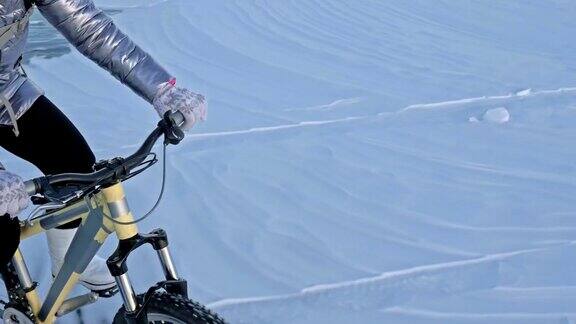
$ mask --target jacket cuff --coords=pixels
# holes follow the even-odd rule
[[[166,70],[151,57],[146,55],[132,70],[127,76],[124,83],[134,90],[139,95],[150,103],[152,103],[159,89],[160,85],[173,79],[174,79]]]

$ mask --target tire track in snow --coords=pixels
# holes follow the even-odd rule
[[[544,320],[561,322],[576,318],[576,313],[520,313],[516,312],[506,313],[465,313],[443,312],[432,311],[413,308],[401,307],[392,307],[381,311],[384,313],[392,315],[401,315],[418,318],[444,320],[452,322],[459,320],[459,321],[468,320],[481,320],[486,321],[503,320],[526,321]]]
[[[288,124],[273,126],[256,127],[244,130],[230,131],[208,133],[194,134],[189,136],[188,138],[195,139],[199,139],[219,137],[226,137],[230,136],[251,134],[258,133],[266,133],[290,129],[317,126],[336,124],[354,121],[364,120],[373,117],[371,114],[367,116],[358,116],[348,117],[340,119],[327,120],[309,121],[305,121],[293,124]]]
[[[553,249],[545,248],[529,249],[489,255],[479,258],[416,267],[395,271],[386,272],[378,276],[336,283],[312,286],[292,294],[234,299],[226,299],[209,304],[208,307],[239,323],[266,323],[279,313],[294,317],[301,315],[311,308],[328,307],[350,309],[354,311],[386,309],[405,303],[415,296],[425,294],[430,294],[436,296],[449,295],[469,291],[492,288],[498,286],[500,264],[515,257],[528,255]],[[574,242],[555,245],[556,248],[574,245]]]
[[[576,95],[576,87],[568,87],[551,90],[543,90],[531,92],[525,91],[521,91],[514,94],[478,97],[432,103],[414,104],[402,109],[399,113],[422,111],[427,111],[439,109],[444,110],[448,108],[468,108],[468,104],[492,104],[497,103],[499,104],[503,101],[514,99],[533,98],[543,96],[555,96],[567,94],[570,95]]]
[[[424,112],[437,111],[445,111],[452,108],[459,110],[467,110],[469,104],[482,104],[486,107],[491,107],[495,104],[502,104],[502,101],[511,100],[522,100],[541,96],[570,95],[576,95],[576,87],[573,88],[561,88],[553,90],[543,90],[520,95],[516,94],[478,97],[432,103],[414,104],[400,110],[395,113],[383,112],[371,115],[351,116],[345,118],[326,120],[322,120],[302,121],[297,123],[269,126],[256,127],[248,129],[207,133],[199,133],[190,135],[186,138],[199,140],[218,137],[222,137],[251,134],[256,133],[265,133],[297,128],[319,127],[329,125],[364,120],[376,119],[384,117],[392,118],[409,114],[417,113],[424,114]],[[358,98],[351,98],[336,100],[327,104],[303,109],[318,109],[330,107],[340,104],[358,100]],[[414,118],[415,122],[419,119]]]

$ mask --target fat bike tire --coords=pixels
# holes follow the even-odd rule
[[[156,292],[151,296],[146,309],[149,323],[192,324],[227,324],[227,322],[218,315],[208,309],[204,306],[198,303],[185,298],[179,295],[162,292]],[[124,324],[128,323],[124,307],[121,307],[114,318],[113,324]],[[143,296],[139,296],[141,299]]]

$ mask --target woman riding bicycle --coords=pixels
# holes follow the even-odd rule
[[[94,154],[83,137],[73,124],[44,94],[26,75],[21,65],[21,59],[28,35],[28,20],[32,5],[29,0],[0,0],[0,146],[19,157],[32,163],[45,174],[53,174],[70,172],[87,173],[92,171],[95,160]],[[190,129],[197,121],[205,119],[206,105],[204,97],[187,89],[176,87],[175,78],[164,69],[116,27],[112,20],[94,5],[91,0],[34,0],[34,4],[46,19],[62,33],[79,51],[105,69],[152,105],[160,115],[167,111],[181,111],[186,118],[183,129]],[[0,214],[4,224],[10,224],[9,215],[14,216],[28,205],[29,200],[21,177],[5,170],[0,163]],[[52,262],[52,274],[57,273],[79,224],[78,220],[47,232],[48,244]],[[95,257],[80,278],[80,282],[89,289],[96,291],[114,289],[115,281],[109,273],[104,259]],[[3,255],[12,256],[17,241],[1,246]]]

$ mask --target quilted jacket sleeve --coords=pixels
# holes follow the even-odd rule
[[[170,74],[163,68],[147,53],[139,47],[115,25],[111,18],[95,6],[92,0],[36,0],[35,2],[39,10],[47,20],[65,36],[79,51],[115,76],[119,80],[148,101],[152,102],[160,84],[167,81],[171,78]]]

